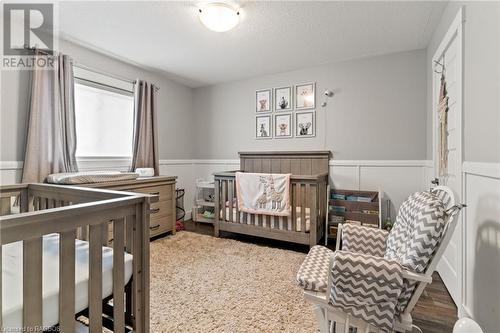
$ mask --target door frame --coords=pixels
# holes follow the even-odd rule
[[[458,111],[457,138],[457,150],[459,158],[457,180],[459,183],[458,190],[462,200],[465,198],[463,176],[463,163],[464,159],[463,152],[463,141],[464,95],[464,64],[463,60],[464,56],[464,25],[465,21],[464,12],[464,7],[460,7],[455,17],[441,41],[432,58],[431,68],[432,88],[432,130],[433,142],[432,152],[434,176],[437,177],[438,173],[437,145],[438,141],[437,120],[437,108],[438,106],[436,92],[437,87],[434,73],[435,65],[435,61],[439,60],[443,55],[451,42],[455,37],[458,44],[458,50],[456,58],[460,70],[457,74],[457,92],[459,95],[456,101],[456,107]],[[455,300],[458,310],[458,316],[461,317],[467,313],[464,311],[465,283],[464,273],[465,271],[465,251],[464,214],[459,214],[457,228],[459,243],[458,263],[457,272],[458,281],[457,285],[460,289],[457,293],[458,299]]]

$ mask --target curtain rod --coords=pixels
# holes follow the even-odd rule
[[[75,61],[74,66],[96,73],[114,78],[123,81],[134,84],[134,86],[137,82],[137,81],[107,72],[90,67],[77,62],[76,63]],[[39,49],[35,47],[29,47],[28,45],[24,45],[24,49],[29,50],[34,52],[37,51],[45,55],[53,55],[54,51],[55,50],[45,50]],[[155,88],[155,91],[159,91],[160,89],[154,82],[153,84]]]
[[[104,71],[87,66],[80,63],[75,63],[74,66],[77,67],[99,74],[110,77],[126,82],[131,83],[135,85],[137,84],[137,80],[134,80],[127,78],[114,74]],[[160,89],[154,82],[153,84],[155,88],[155,91],[159,91]]]

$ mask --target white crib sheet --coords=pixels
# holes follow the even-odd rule
[[[21,241],[2,246],[2,276],[3,280],[2,287],[2,299],[3,327],[9,329],[22,327],[23,309],[23,274],[22,267],[23,247]],[[43,237],[43,327],[55,326],[59,321],[59,234],[51,234]],[[88,242],[77,240],[75,246],[75,260],[76,264],[75,279],[75,308],[77,313],[88,307],[88,288],[89,272],[88,268],[89,258],[89,246]],[[102,288],[103,298],[110,296],[112,292],[113,282],[112,276],[113,260],[113,250],[108,247],[103,247],[103,265]],[[125,253],[125,283],[129,281],[132,275],[132,255]]]

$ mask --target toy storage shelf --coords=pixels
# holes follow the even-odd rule
[[[197,179],[196,184],[195,198],[192,212],[192,219],[194,222],[209,223],[214,223],[214,217],[207,217],[203,212],[209,212],[214,213],[215,202],[213,201],[215,196],[214,193],[214,182],[198,180]]]
[[[337,238],[338,223],[358,223],[365,226],[380,228],[382,219],[381,214],[381,191],[375,191],[343,190],[337,189],[332,189],[330,193],[329,202],[329,208],[328,219],[326,227],[327,233],[327,237],[325,237],[325,244],[328,244],[328,239]]]

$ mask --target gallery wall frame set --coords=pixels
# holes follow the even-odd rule
[[[256,120],[255,121],[255,139],[287,138],[291,138],[295,137],[300,138],[314,137],[316,134],[315,106],[316,102],[316,86],[315,82],[310,82],[293,85],[285,86],[275,88],[269,88],[256,90],[255,99]],[[277,113],[271,114],[274,110]],[[295,115],[293,112],[295,108]]]

